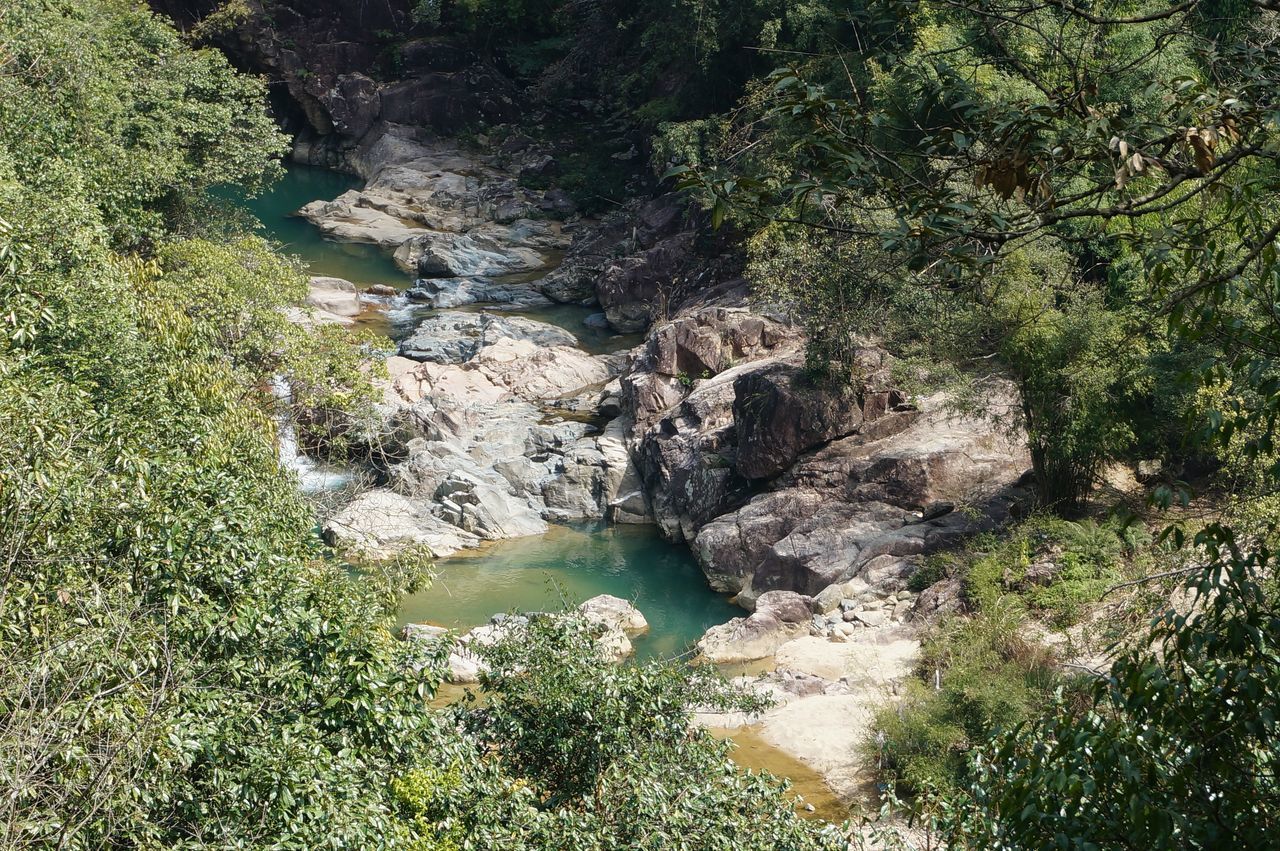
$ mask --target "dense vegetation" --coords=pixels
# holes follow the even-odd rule
[[[1274,425],[1280,409],[1276,173],[1280,60],[1268,2],[1104,3],[1083,8],[1057,1],[569,3],[470,0],[418,6],[422,26],[464,32],[546,93],[602,99],[655,139],[654,156],[744,236],[759,293],[787,305],[811,332],[810,368],[828,380],[847,378],[851,341],[873,327],[913,380],[983,389],[1000,378],[1012,382],[1032,448],[1044,516],[929,565],[919,579],[959,581],[973,617],[940,625],[901,704],[881,720],[883,768],[948,844],[958,848],[1266,847],[1280,817],[1280,632],[1274,569]],[[488,654],[484,702],[432,710],[440,659],[389,634],[395,600],[425,577],[412,557],[356,581],[319,546],[310,512],[275,459],[273,379],[288,381],[305,422],[358,424],[372,387],[357,361],[374,342],[290,325],[280,310],[304,294],[302,273],[205,195],[212,185],[263,186],[285,146],[264,111],[264,87],[127,0],[15,0],[0,8],[0,678],[0,846],[20,848],[842,848],[837,829],[799,820],[778,782],[734,769],[723,745],[689,729],[691,705],[751,706],[714,678],[663,662],[623,668],[600,664],[586,624],[542,618]],[[1182,474],[1210,469],[1232,505],[1220,518],[1149,542],[1124,521],[1074,523],[1108,462],[1161,459],[1158,505],[1190,496]],[[1067,629],[1108,589],[1125,580],[1143,592],[1127,604],[1118,658],[1107,673],[1064,679],[1057,659],[1027,636],[1030,619]],[[1044,557],[1056,567],[1046,583],[1031,569]]]
[[[1151,3],[881,2],[848,9],[845,50],[801,57],[750,87],[737,112],[720,121],[668,127],[659,153],[712,210],[713,221],[731,221],[749,234],[754,278],[762,294],[790,305],[810,330],[809,369],[826,380],[846,378],[855,341],[874,335],[902,357],[901,375],[953,387],[969,404],[1009,380],[1016,391],[1042,509],[1064,516],[1083,513],[1108,463],[1158,458],[1165,472],[1150,494],[1158,507],[1191,497],[1183,478],[1214,468],[1238,509],[1194,530],[1174,526],[1138,559],[1130,530],[1042,519],[999,541],[974,541],[971,555],[931,570],[961,579],[974,618],[942,627],[924,652],[921,683],[881,719],[881,761],[956,847],[1264,847],[1280,803],[1272,702],[1280,679],[1271,552],[1280,323],[1276,320],[1278,150],[1276,17],[1267,3]],[[1029,639],[1028,615],[1062,628],[1116,584],[1162,592],[1133,600],[1136,611],[1153,614],[1151,629],[1118,629],[1118,659],[1108,673],[1070,684],[1045,649]],[[1030,556],[1056,546],[1054,574],[1032,577]],[[1042,720],[1040,708],[1057,692],[1060,708]]]
[[[714,848],[833,847],[816,827],[799,819],[777,780],[736,772],[721,744],[688,728],[690,701],[736,707],[743,699],[713,680],[661,663],[623,670],[601,665],[584,626],[571,621],[535,626],[518,651],[497,647],[486,706],[444,714],[426,703],[439,681],[439,659],[390,635],[390,618],[399,596],[423,579],[421,560],[406,558],[356,581],[321,550],[310,511],[275,456],[273,379],[284,377],[308,420],[357,422],[371,385],[357,362],[369,340],[303,330],[286,321],[281,309],[306,293],[301,272],[204,197],[211,185],[237,183],[250,189],[273,177],[284,142],[265,113],[262,83],[233,73],[219,52],[192,49],[167,25],[128,0],[22,1],[0,8],[0,379],[0,786],[0,846],[7,848]]]
[[[809,370],[818,380],[848,380],[857,343],[872,336],[900,357],[898,377],[924,387],[947,386],[961,404],[1026,429],[1042,515],[1001,539],[977,540],[949,563],[933,562],[918,580],[953,578],[962,585],[972,618],[939,626],[904,704],[885,710],[875,751],[901,791],[912,791],[951,844],[962,847],[1262,847],[1280,804],[1272,703],[1280,677],[1271,550],[1275,536],[1275,426],[1280,403],[1277,236],[1280,56],[1277,9],[1269,2],[1103,3],[871,0],[854,4],[698,3],[620,13],[608,37],[577,43],[603,11],[579,16],[571,3],[498,47],[513,53],[567,34],[570,47],[540,73],[553,82],[564,67],[590,67],[589,50],[621,57],[601,73],[603,98],[644,126],[663,120],[651,145],[655,167],[701,198],[714,224],[730,224],[745,238],[751,279],[761,299],[786,305],[809,332]],[[1148,493],[1155,509],[1187,504],[1197,486],[1214,491],[1217,519],[1154,527],[1154,543],[1126,505],[1113,521],[1066,523],[1098,508],[1094,492],[1110,464],[1142,462],[1158,471]],[[1108,676],[1063,677],[1061,660],[1034,640],[1035,629],[1069,629],[1116,586],[1127,591],[1104,619],[1081,627],[1121,654]],[[680,99],[663,98],[663,81],[685,80]],[[646,41],[670,24],[683,38]],[[1228,776],[1232,760],[1243,773],[1239,789]],[[1017,402],[1012,417],[1003,402],[1009,385]]]
[[[844,369],[854,338],[867,327],[883,328],[892,347],[975,372],[971,365],[994,359],[1017,386],[1042,502],[1060,512],[1080,508],[1105,463],[1116,459],[1165,458],[1177,465],[1195,452],[1196,417],[1228,432],[1254,427],[1255,448],[1265,455],[1267,415],[1251,403],[1268,392],[1276,333],[1269,317],[1274,285],[1274,199],[1276,188],[1273,14],[1246,4],[1227,17],[1210,2],[1164,11],[1158,5],[1114,4],[1100,16],[1055,3],[1029,4],[872,3],[854,17],[863,47],[834,68],[826,57],[779,71],[754,89],[737,120],[725,127],[713,157],[694,151],[694,179],[721,216],[730,211],[754,231],[759,278],[814,319],[811,365],[817,372]],[[865,275],[841,273],[855,262]],[[1228,402],[1210,419],[1206,407]]]

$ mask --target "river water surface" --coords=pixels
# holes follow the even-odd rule
[[[652,625],[649,634],[635,641],[638,656],[675,656],[688,650],[707,628],[741,614],[726,598],[712,591],[686,548],[663,541],[652,526],[614,526],[602,523],[552,527],[546,535],[494,542],[476,550],[436,561],[437,578],[429,588],[402,601],[400,622],[426,622],[464,630],[486,622],[495,612],[554,610],[606,592],[633,601]],[[330,242],[322,238],[318,229],[293,213],[305,204],[318,199],[330,200],[362,184],[358,178],[322,169],[292,166],[272,191],[243,203],[263,224],[264,234],[307,265],[311,274],[345,278],[362,287],[383,283],[404,291],[412,282],[377,246]],[[587,328],[581,322],[593,310],[573,305],[518,311],[522,315],[563,326],[579,337],[584,348],[593,352],[615,351],[639,343],[640,335],[621,336]],[[398,339],[411,331],[416,320],[432,311],[395,299],[372,309],[361,324]]]

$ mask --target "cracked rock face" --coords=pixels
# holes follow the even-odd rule
[[[1007,521],[1022,496],[1014,486],[1030,463],[1019,436],[987,421],[953,414],[944,395],[912,400],[892,383],[890,356],[869,344],[857,353],[858,379],[846,388],[813,384],[801,370],[803,340],[782,318],[720,305],[690,308],[654,329],[622,381],[624,404],[633,419],[632,448],[658,524],[665,537],[689,542],[711,585],[751,610],[767,593],[786,592],[821,597],[827,589],[857,579],[888,595],[901,590],[921,556]],[[749,657],[770,647],[787,631],[767,616],[708,632],[709,657]]]
[[[618,500],[635,512],[634,495],[638,480],[625,445],[626,423],[618,418],[616,375],[623,363],[618,355],[590,355],[575,346],[574,335],[555,326],[519,317],[444,312],[428,318],[402,346],[402,351],[421,360],[393,356],[387,363],[389,380],[384,389],[384,434],[370,442],[386,457],[386,486],[363,495],[326,521],[326,534],[336,542],[381,556],[412,543],[424,544],[440,555],[483,541],[540,534],[552,523],[609,516]],[[585,414],[584,421],[564,417],[569,405]],[[597,419],[611,405],[615,418],[601,425]],[[373,508],[393,507],[382,524]]]

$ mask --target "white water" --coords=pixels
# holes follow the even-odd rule
[[[278,446],[277,451],[281,466],[297,476],[300,489],[305,493],[319,493],[339,490],[350,484],[354,480],[351,472],[319,462],[303,454],[299,448],[296,427],[290,414],[293,397],[292,390],[285,376],[275,375],[271,383],[272,393],[281,404],[281,412],[277,417]]]

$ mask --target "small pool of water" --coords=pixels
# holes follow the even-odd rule
[[[527,307],[508,310],[491,304],[471,304],[452,309],[467,312],[488,312],[498,314],[519,316],[561,327],[575,335],[582,349],[591,354],[609,354],[633,348],[644,341],[645,335],[640,333],[620,334],[610,329],[587,326],[584,321],[587,317],[601,312],[599,307],[586,307],[575,304],[556,304],[539,307]]]
[[[324,239],[319,230],[306,220],[296,215],[297,210],[314,200],[332,200],[349,190],[362,188],[364,182],[358,177],[316,167],[289,165],[283,178],[266,192],[253,199],[237,200],[262,223],[265,235],[280,244],[284,253],[295,255],[305,263],[313,275],[343,278],[363,287],[375,284],[386,284],[402,290],[412,285],[410,276],[396,266],[390,254],[374,245],[335,242]]]
[[[842,822],[850,816],[850,807],[839,799],[818,773],[806,764],[769,743],[751,726],[733,730],[711,729],[709,734],[720,739],[732,739],[735,746],[729,757],[739,766],[754,771],[765,771],[790,781],[792,794],[800,797],[803,802],[797,806],[797,813],[806,818],[815,818],[836,823]],[[803,803],[813,807],[812,811],[805,809]]]
[[[741,615],[741,611],[711,590],[687,548],[663,541],[652,526],[588,524],[553,528],[543,536],[501,541],[472,552],[436,561],[437,577],[429,588],[402,601],[400,623],[423,622],[464,630],[486,622],[495,612],[557,610],[600,594],[610,594],[633,601],[650,623],[650,632],[633,641],[639,658],[670,657],[686,652],[708,627]]]

